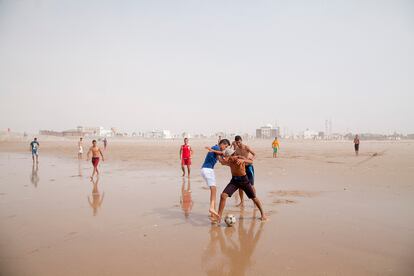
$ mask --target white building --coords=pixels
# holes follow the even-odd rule
[[[303,133],[303,138],[306,139],[317,139],[318,135],[318,132],[312,130],[306,129]]]

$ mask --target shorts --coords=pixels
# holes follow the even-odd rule
[[[83,148],[81,146],[79,149],[79,153],[78,151],[79,154],[83,154]]]
[[[278,152],[278,148],[276,147],[274,148],[273,149],[273,153],[277,153]]]
[[[201,171],[201,175],[204,179],[206,182],[208,187],[215,187],[216,185],[216,180],[215,176],[214,169],[206,168],[202,168]]]
[[[38,156],[38,149],[32,149],[32,156],[36,156],[34,155]]]
[[[354,145],[355,151],[359,151],[359,144],[356,144]]]
[[[254,168],[252,164],[249,164],[245,166],[246,172],[246,174],[248,178],[251,185],[254,185]]]
[[[183,158],[182,161],[182,165],[186,165],[187,166],[191,165],[191,158]]]
[[[92,163],[94,167],[97,167],[99,163],[99,157],[92,157]]]
[[[256,196],[252,185],[251,185],[247,176],[233,176],[230,182],[223,191],[223,193],[227,194],[230,198],[231,197],[233,193],[237,191],[238,189],[242,189],[250,200],[256,198]]]

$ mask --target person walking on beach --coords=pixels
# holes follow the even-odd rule
[[[189,140],[188,138],[184,138],[184,145],[181,146],[180,151],[180,156],[182,172],[183,172],[182,176],[185,176],[185,166],[187,167],[188,175],[188,177],[190,177],[191,167],[191,160],[193,153],[193,151],[189,144]]]
[[[219,162],[223,165],[229,166],[231,171],[232,177],[230,182],[223,191],[220,198],[219,208],[218,213],[213,213],[218,223],[222,222],[221,221],[227,198],[232,196],[234,192],[235,192],[239,189],[243,190],[246,194],[252,200],[259,210],[261,214],[260,220],[264,221],[268,219],[267,218],[263,210],[262,205],[253,188],[246,174],[246,164],[250,164],[254,161],[236,155],[234,149],[228,147],[224,152],[224,158],[220,156],[218,157]]]
[[[105,136],[103,140],[104,146],[104,150],[106,150],[107,146],[107,139]]]
[[[358,156],[359,152],[359,148],[360,142],[359,135],[355,135],[354,142],[354,148],[356,156]]]
[[[277,156],[279,149],[279,144],[278,139],[276,136],[273,142],[272,141],[273,154],[273,158],[277,158]]]
[[[87,154],[87,161],[89,161],[90,154],[92,153],[92,158],[93,172],[91,177],[90,178],[92,181],[95,174],[96,173],[98,178],[99,175],[98,166],[100,160],[100,156],[102,157],[102,161],[104,161],[104,157],[101,150],[100,149],[97,145],[97,141],[93,139],[92,144],[92,148],[91,146]]]
[[[40,146],[38,141],[37,140],[36,136],[33,141],[30,143],[30,147],[32,155],[32,158],[33,162],[39,163],[38,162],[38,150]]]
[[[83,139],[81,136],[78,142],[78,159],[80,160],[82,159],[83,151]]]
[[[248,146],[244,144],[243,144],[241,136],[237,135],[236,137],[235,135],[235,140],[232,144],[235,150],[235,154],[239,156],[241,156],[252,161],[253,162],[246,163],[246,173],[250,183],[252,186],[254,191],[256,192],[254,186],[254,172],[253,161],[256,156],[255,152]],[[239,191],[240,199],[240,203],[237,205],[242,207],[243,203],[243,190],[240,189]]]
[[[217,189],[216,184],[216,180],[214,170],[215,165],[217,162],[218,155],[222,154],[222,151],[226,149],[230,144],[230,140],[224,139],[217,144],[212,147],[206,147],[206,149],[210,151],[206,155],[204,162],[201,169],[201,174],[210,190],[210,204],[209,211],[210,215],[216,213],[215,208],[216,210],[216,193]]]

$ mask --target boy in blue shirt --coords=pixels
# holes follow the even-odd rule
[[[218,153],[226,149],[230,144],[230,140],[224,139],[219,142],[219,144],[212,147],[211,148],[207,147],[205,148],[209,151],[206,156],[203,164],[201,170],[201,175],[205,180],[207,185],[210,189],[210,206],[209,210],[210,216],[218,214],[215,210],[216,202],[216,182],[214,170],[214,167],[217,162],[217,157]]]

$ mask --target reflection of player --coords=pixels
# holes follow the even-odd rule
[[[185,178],[183,178],[181,192],[180,204],[186,218],[188,218],[190,214],[193,204],[190,185],[190,180],[188,177],[188,185],[186,190],[185,187]]]
[[[32,168],[31,179],[31,183],[37,188],[39,180],[40,180],[38,174],[38,164],[33,163]]]
[[[98,208],[102,205],[104,197],[104,193],[102,193],[102,198],[100,195],[100,191],[99,193],[98,186],[99,178],[98,178],[94,181],[92,181],[93,185],[93,188],[91,196],[88,196],[88,201],[90,206],[93,210],[93,215],[96,216],[97,214]]]
[[[257,230],[256,225],[258,224],[256,220],[251,220],[247,231],[244,227],[244,220],[240,219],[236,231],[235,227],[226,227],[223,234],[223,228],[212,226],[210,230],[210,241],[203,256],[203,265],[207,275],[245,275],[246,271],[251,267],[252,263],[251,258],[257,246],[257,244],[260,239],[263,228],[263,223],[259,223],[259,227]],[[217,243],[219,244],[219,248],[223,256],[217,255]],[[237,232],[238,240],[234,240],[233,237]],[[211,262],[208,260],[213,259]]]

